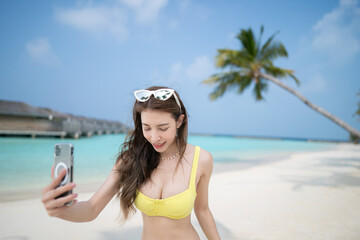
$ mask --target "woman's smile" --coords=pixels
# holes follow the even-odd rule
[[[155,149],[159,149],[163,147],[164,146],[166,142],[165,142],[161,144],[152,144]]]

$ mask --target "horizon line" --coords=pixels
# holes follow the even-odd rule
[[[348,140],[338,139],[332,139],[312,138],[298,137],[278,136],[273,136],[253,135],[246,135],[219,133],[189,133],[189,135],[202,136],[224,137],[243,138],[263,139],[268,140],[288,140],[297,141],[316,142],[320,142],[339,143],[353,143]]]

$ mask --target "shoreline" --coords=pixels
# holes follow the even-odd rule
[[[214,173],[210,181],[209,192],[209,204],[221,237],[228,240],[240,240],[247,239],[266,240],[270,239],[283,240],[287,239],[304,240],[312,239],[323,240],[331,239],[338,240],[342,239],[355,240],[360,239],[360,209],[357,205],[360,201],[360,146],[342,144],[331,150],[296,153],[277,161],[268,161],[264,164],[256,165],[238,169],[233,164],[223,169],[214,166]],[[139,211],[124,225],[120,227],[116,222],[119,211],[119,202],[114,198],[105,208],[96,220],[88,223],[73,223],[54,218],[50,218],[45,211],[40,200],[36,199],[0,203],[0,237],[6,238],[31,239],[62,239],[67,238],[103,240],[128,239],[141,239],[142,219]],[[193,211],[191,220],[201,239],[206,239]],[[92,192],[84,193],[88,190],[84,188],[84,192],[79,194],[78,201],[87,200],[92,196]],[[36,221],[32,220],[36,215]]]
[[[270,155],[266,155],[263,153],[259,153],[257,157],[246,157],[245,160],[233,160],[229,162],[214,162],[213,175],[224,173],[232,171],[242,171],[258,167],[276,162],[285,160],[289,158],[293,155],[305,153],[310,154],[325,151],[323,150],[302,150],[298,151],[287,151],[272,153]],[[42,187],[45,187],[45,185],[40,187],[38,186],[32,190],[27,188],[12,190],[0,190],[0,204],[3,203],[17,201],[37,199],[41,199],[41,193]],[[75,188],[75,192],[80,193],[95,193],[97,189],[101,186],[106,179],[107,176],[102,176],[102,180],[94,181],[93,180],[86,182],[83,179],[81,182],[77,183],[77,187]],[[357,146],[350,143],[339,143],[329,149],[337,149],[342,147],[340,146]],[[236,155],[233,159],[237,159]]]
[[[214,162],[213,175],[226,172],[233,171],[242,171],[251,168],[257,167],[264,164],[268,164],[285,159],[292,154],[284,151],[283,153],[277,153],[267,157],[267,159],[255,158],[248,160],[244,161],[238,160],[240,161],[223,162],[225,163]],[[33,189],[26,188],[13,190],[0,190],[0,203],[13,202],[26,200],[39,199],[41,198],[41,193],[42,187],[45,187],[45,185],[41,187],[37,186]],[[84,194],[95,193],[97,189],[101,186],[106,179],[107,175],[100,181],[90,181],[86,182],[83,180],[79,183],[77,183],[77,187],[75,188],[75,192],[80,194]],[[308,153],[313,152],[311,151],[307,151]]]
[[[284,136],[270,136],[250,135],[242,135],[232,134],[212,133],[191,133],[188,135],[195,136],[202,136],[221,137],[240,138],[251,139],[272,140],[277,140],[294,141],[309,142],[330,143],[346,143],[355,144],[348,140],[334,139],[311,138],[294,137]]]

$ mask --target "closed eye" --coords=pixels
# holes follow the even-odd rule
[[[161,131],[166,131],[170,128],[166,128],[164,129],[160,128]]]

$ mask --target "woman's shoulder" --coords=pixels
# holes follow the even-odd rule
[[[213,167],[213,158],[211,153],[204,149],[199,146],[200,147],[200,151],[198,165],[199,170],[203,173],[201,174],[211,174]],[[191,148],[195,153],[195,148],[196,146],[189,144]]]
[[[206,150],[204,149],[200,146],[196,145],[196,146],[191,144],[187,144],[187,150],[193,155],[195,152],[195,148],[198,147],[200,148],[200,159],[202,159],[206,161],[210,161],[211,160],[212,162],[212,154]]]

